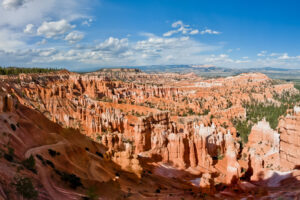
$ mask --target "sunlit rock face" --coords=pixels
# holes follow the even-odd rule
[[[300,116],[299,107],[295,107],[294,109],[294,113],[285,117],[280,120],[278,127],[279,127],[280,139],[280,163],[282,170],[291,170],[299,167],[300,151]]]
[[[246,147],[243,151],[244,157],[248,158],[248,163],[250,163],[250,167],[253,173],[250,180],[257,181],[262,178],[261,176],[270,170],[280,170],[279,159],[279,147],[280,137],[279,133],[271,128],[268,122],[263,119],[263,120],[254,125],[248,138],[248,142]]]
[[[269,123],[264,120],[259,122],[253,127],[246,147],[243,151],[244,155],[249,155],[249,162],[253,171],[252,180],[258,180],[262,178],[267,174],[271,171],[279,171],[284,172],[293,170],[298,168],[299,162],[299,154],[300,148],[299,144],[300,124],[300,119],[299,114],[297,111],[297,107],[295,107],[292,113],[288,114],[286,117],[282,117],[279,121],[278,128],[278,132],[270,128]]]
[[[11,95],[9,94],[4,94],[0,96],[0,112],[12,112],[14,110],[13,99]]]

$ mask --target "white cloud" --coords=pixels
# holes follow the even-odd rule
[[[37,45],[43,45],[47,43],[47,40],[45,39],[40,40],[42,41],[37,42]]]
[[[174,30],[171,30],[163,34],[164,37],[169,37],[177,33],[186,34],[194,35],[199,34],[212,34],[216,35],[222,33],[220,32],[209,29],[207,29],[200,31],[198,29],[194,29],[189,26],[191,25],[188,25],[184,24],[180,19],[179,21],[177,21],[172,24],[172,28],[178,28]]]
[[[281,55],[278,53],[271,53],[269,56],[273,57]]]
[[[168,37],[173,35],[174,34],[179,32],[176,30],[172,30],[170,31],[169,31],[163,34],[164,37]]]
[[[220,34],[221,32],[210,29],[197,29],[178,20],[172,24],[172,29],[163,34],[164,37],[159,37],[152,33],[142,33],[143,39],[138,40],[134,39],[122,38],[109,37],[101,42],[80,42],[88,33],[74,30],[76,22],[81,28],[85,28],[93,22],[92,16],[88,16],[85,12],[90,5],[92,1],[88,0],[50,0],[46,1],[30,0],[19,1],[15,0],[0,0],[2,7],[0,4],[0,58],[2,65],[9,65],[32,66],[33,63],[42,66],[104,66],[170,64],[211,64],[220,66],[239,67],[284,66],[288,67],[295,66],[300,66],[300,56],[292,56],[286,53],[267,55],[266,51],[259,52],[264,55],[255,60],[251,60],[246,56],[240,58],[232,57],[224,53],[212,54],[217,50],[222,50],[222,43],[215,45],[211,45],[205,44],[193,38],[193,35],[202,34]],[[4,2],[17,2],[7,7],[3,6]],[[78,43],[75,45],[65,45],[65,41],[72,43]],[[240,50],[240,48],[228,50],[228,52]],[[61,39],[59,40],[46,40],[45,38]],[[223,52],[227,52],[226,48]]]
[[[63,19],[59,21],[46,22],[42,22],[44,23],[37,29],[37,34],[39,35],[43,35],[47,38],[52,38],[57,36],[62,35],[74,28],[75,28],[75,25],[72,25],[68,23],[65,19]]]
[[[130,65],[162,64],[199,63],[198,62],[203,60],[202,53],[220,48],[219,46],[212,46],[203,44],[188,37],[175,37],[169,38],[159,37],[152,34],[147,34],[146,39],[137,41],[130,42],[127,38],[118,38],[110,37],[102,42],[95,45],[91,44],[83,45],[77,45],[73,46],[69,49],[55,47],[56,51],[52,48],[42,49],[36,49],[18,50],[11,52],[0,52],[0,60],[4,56],[6,59],[15,57],[14,61],[15,65],[22,62],[22,65],[35,63],[47,66],[64,63],[74,66],[83,64],[100,66],[107,65],[111,66]]]
[[[0,26],[8,26],[14,29],[19,28],[24,28],[28,24],[40,24],[45,21],[53,21],[61,19],[65,19],[69,22],[76,20],[80,20],[89,19],[90,17],[88,14],[89,8],[92,7],[95,1],[91,0],[29,0],[22,0],[23,4],[16,9],[5,9],[2,4],[9,1],[5,0],[0,0]],[[15,5],[20,5],[19,3]],[[18,2],[21,0],[17,0]]]
[[[173,35],[174,34],[178,33],[187,34],[191,29],[189,25],[185,25],[180,19],[179,21],[177,21],[172,24],[172,28],[177,28],[177,27],[179,28],[175,30],[171,30],[163,34],[163,36],[168,37]]]
[[[89,20],[85,20],[80,24],[88,26],[89,27],[93,21],[93,19],[91,18],[87,19]]]
[[[24,28],[24,33],[31,34],[35,33],[34,32],[34,25],[32,24],[27,24],[25,30]]]
[[[12,9],[17,9],[21,7],[25,4],[25,0],[3,0],[2,3],[3,8],[7,10]]]
[[[284,60],[286,61],[291,60],[295,60],[299,59],[299,56],[289,56],[288,53],[284,52],[286,53],[272,53],[268,55],[264,54],[268,52],[264,51],[262,52],[264,53],[263,56],[265,56],[267,59],[272,60]]]
[[[216,35],[222,33],[220,32],[209,29],[206,29],[202,31],[199,33],[203,35],[204,34],[212,34]]]
[[[80,32],[76,31],[74,31],[70,33],[65,37],[65,41],[66,40],[70,43],[74,44],[74,43],[78,42],[84,38],[84,34]]]
[[[300,63],[300,56],[289,56],[286,52],[272,57],[271,56],[261,57],[256,60],[251,60],[246,56],[239,58],[232,58],[230,55],[222,53],[218,54],[207,54],[210,52],[220,50],[223,46],[212,46],[201,43],[189,37],[160,37],[153,34],[144,34],[145,39],[137,41],[129,41],[128,38],[118,38],[110,37],[103,41],[97,44],[80,44],[68,47],[38,48],[28,48],[24,50],[0,50],[0,60],[4,63],[8,62],[12,65],[25,65],[32,66],[33,63],[43,66],[63,66],[68,65],[74,67],[91,66],[115,66],[134,65],[185,64],[208,64],[225,67],[263,67],[267,66],[297,68]],[[10,35],[7,32],[5,40]]]
[[[51,49],[46,49],[42,51],[39,52],[39,55],[44,57],[48,57],[56,54],[57,53],[59,52],[55,49],[53,48],[49,48]]]
[[[206,64],[218,66],[227,67],[237,67],[235,66],[241,67],[244,65],[252,62],[253,63],[251,60],[249,60],[247,56],[245,58],[245,56],[241,58],[235,59],[231,58],[228,54],[221,54],[217,55],[211,54],[213,55],[206,55],[204,59],[205,63]]]
[[[117,39],[119,38],[110,37],[109,38],[104,41],[104,42],[97,45],[96,46],[93,50],[94,51],[102,52],[103,53],[109,55],[117,55],[124,52],[128,50],[129,46],[128,40],[127,38]]]
[[[260,57],[265,57],[267,52],[268,51],[261,51],[261,52],[256,55]]]
[[[283,60],[290,59],[293,57],[289,57],[288,54],[288,53],[283,53],[282,55],[277,58]]]
[[[248,63],[252,61],[249,60],[235,60],[235,63],[239,64],[242,63]]]
[[[229,59],[229,55],[225,54],[213,55],[215,54],[208,56],[205,58],[205,60],[207,63],[211,63],[226,62],[233,62],[233,61],[230,57]]]
[[[0,29],[0,50],[12,51],[13,50],[17,48],[24,48],[25,44],[21,39],[19,34],[16,33],[8,29]]]
[[[181,26],[179,27],[185,26],[181,20],[180,20],[178,21],[177,21],[173,23],[172,22],[172,27],[175,28],[179,26]]]
[[[167,38],[154,36],[150,36],[145,40],[138,41],[134,46],[134,55],[131,59],[136,59],[137,64],[145,65],[150,63],[153,64],[163,64],[161,63],[169,64],[192,63],[198,63],[201,59],[201,53],[212,51],[221,48],[218,46],[212,46],[201,43],[188,37],[177,37]]]
[[[21,49],[27,49],[27,50],[39,48],[44,44],[46,44],[47,40],[38,38],[37,36],[44,36],[48,38],[52,36],[56,39],[64,39],[65,35],[68,31],[64,34],[65,30],[74,28],[74,25],[69,25],[75,23],[81,20],[92,18],[86,14],[89,8],[93,5],[93,0],[49,0],[45,1],[35,0],[0,0],[0,50],[4,52],[11,52],[11,55]],[[58,28],[53,27],[48,29],[44,26],[44,29],[42,28],[45,23],[42,22],[56,22],[62,19],[68,22],[66,27]],[[11,60],[4,56],[0,59],[4,65],[7,60],[9,63],[14,63],[16,59],[14,59],[12,55]],[[51,40],[47,46],[58,46],[62,45],[62,41],[57,40],[54,44]],[[34,55],[28,54],[29,57]],[[37,31],[39,27],[39,35]],[[40,40],[39,43],[35,41]],[[50,26],[51,24],[45,24]],[[22,66],[25,63],[21,63]]]
[[[199,30],[197,29],[193,30],[189,33],[192,35],[198,34],[199,32]]]

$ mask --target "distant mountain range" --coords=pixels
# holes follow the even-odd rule
[[[137,68],[142,70],[143,71],[152,73],[155,72],[171,72],[186,73],[193,72],[201,76],[213,77],[224,76],[236,75],[237,74],[251,72],[258,72],[263,73],[267,75],[272,78],[281,79],[300,79],[300,69],[275,68],[274,67],[252,68],[248,68],[238,69],[234,68],[220,67],[209,65],[155,65],[153,66],[145,66],[137,67]]]
[[[236,75],[241,73],[254,72],[258,72],[263,73],[270,77],[270,78],[281,79],[289,80],[300,79],[300,69],[275,68],[274,67],[252,68],[245,68],[239,69],[235,68],[219,67],[212,65],[150,65],[148,66],[131,66],[117,67],[120,68],[132,68],[141,70],[148,73],[168,72],[181,73],[190,73],[192,72],[198,75],[208,77],[218,77]],[[110,68],[110,67],[102,67],[105,68]],[[112,68],[116,67],[111,67]]]

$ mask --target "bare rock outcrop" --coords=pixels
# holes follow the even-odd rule
[[[278,124],[280,136],[280,161],[281,169],[285,171],[288,171],[299,167],[300,153],[300,116],[299,107],[295,107],[294,109],[294,113],[283,118],[279,121],[279,126]]]
[[[243,154],[244,159],[248,159],[248,163],[252,163],[250,167],[253,172],[250,180],[258,180],[263,178],[263,174],[266,174],[270,170],[280,170],[279,161],[279,150],[280,136],[278,132],[274,130],[270,127],[269,123],[263,120],[254,125],[248,138],[248,143],[244,149]]]

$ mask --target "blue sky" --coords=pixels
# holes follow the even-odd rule
[[[210,1],[176,0],[62,0],[0,0],[0,65],[7,66],[11,65],[22,66],[57,67],[64,67],[75,70],[79,70],[108,66],[170,65],[171,64],[191,64],[214,65],[221,67],[233,67],[237,68],[254,67],[265,67],[300,68],[300,14],[299,10],[300,2],[289,0],[285,1],[275,0],[247,0]]]

